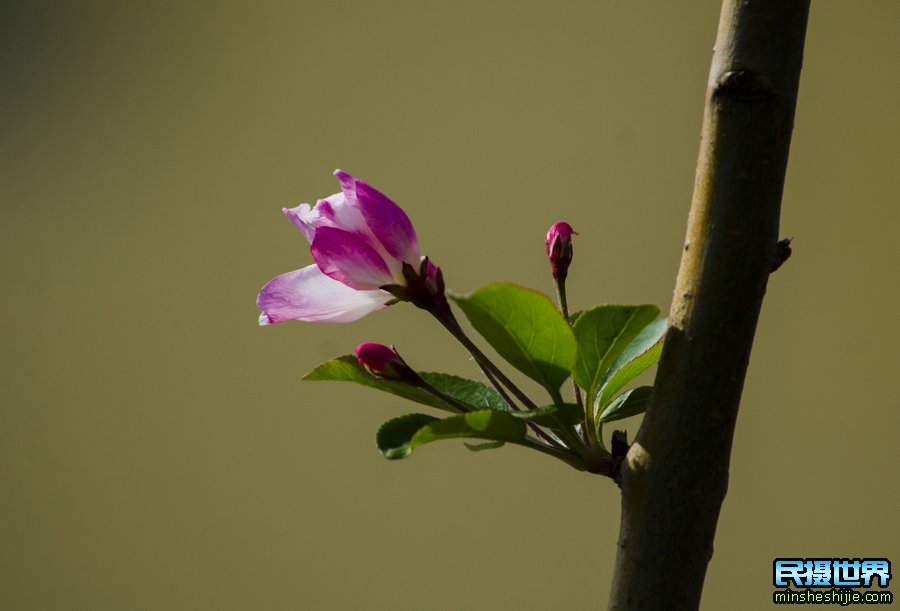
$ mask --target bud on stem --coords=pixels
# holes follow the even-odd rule
[[[362,343],[356,349],[356,353],[359,364],[375,377],[383,379],[402,381],[418,384],[420,377],[413,369],[408,366],[393,346],[389,347],[385,345],[376,343]]]
[[[460,413],[465,413],[471,411],[468,405],[440,391],[427,382],[402,359],[394,347],[376,343],[362,343],[356,349],[356,353],[359,364],[369,372],[372,376],[377,378],[402,382],[424,390],[437,397],[454,408]]]
[[[573,250],[571,236],[577,234],[567,222],[556,222],[548,231],[546,237],[545,246],[554,279],[558,282],[565,280],[569,266],[573,258]]]

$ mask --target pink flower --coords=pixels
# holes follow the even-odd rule
[[[563,279],[567,276],[567,271],[573,257],[572,235],[578,235],[567,222],[556,222],[548,231],[546,236],[545,245],[546,250],[554,278]]]
[[[417,236],[410,220],[399,206],[375,188],[338,169],[335,174],[340,183],[341,192],[319,201],[315,206],[304,204],[282,211],[309,241],[314,264],[276,277],[263,287],[257,299],[257,305],[262,311],[259,322],[263,325],[290,320],[322,322],[351,322],[384,307],[396,297],[381,288],[386,287],[407,286],[410,281],[410,268],[416,271],[425,266],[425,276],[431,278],[433,265],[424,263],[420,256]]]

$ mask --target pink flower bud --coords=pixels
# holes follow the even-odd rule
[[[548,231],[546,237],[545,246],[548,257],[554,278],[559,279],[565,279],[568,268],[573,258],[572,235],[578,235],[567,222],[556,222]]]
[[[418,379],[418,375],[407,365],[394,348],[379,343],[362,343],[355,349],[359,364],[375,377],[388,379],[410,381]]]

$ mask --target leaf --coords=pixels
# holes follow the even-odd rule
[[[524,374],[538,382],[554,396],[558,395],[561,385],[569,376],[576,359],[577,347],[574,335],[567,322],[546,295],[530,289],[507,283],[493,283],[480,288],[467,295],[451,295],[461,308],[472,325],[502,357]]]
[[[486,409],[441,419],[437,419],[423,414],[411,414],[390,420],[381,427],[376,436],[378,448],[387,459],[405,458],[416,448],[427,443],[444,439],[465,438],[484,439],[497,442],[523,442],[526,436],[526,426],[524,421],[514,417],[509,413]]]
[[[421,372],[420,376],[427,382],[440,391],[477,409],[492,409],[502,411],[508,411],[509,407],[503,398],[495,389],[475,381],[453,375],[433,372]]]
[[[595,406],[596,410],[603,410],[622,387],[658,361],[662,350],[663,338],[667,328],[667,319],[660,319],[650,324],[632,341],[612,364],[601,382]]]
[[[578,358],[572,373],[576,383],[587,392],[587,396],[593,397],[603,377],[615,359],[637,337],[639,333],[659,315],[659,308],[651,304],[643,305],[599,305],[584,312],[572,323],[578,346]]]
[[[597,421],[599,423],[616,421],[645,412],[647,408],[652,390],[652,386],[642,386],[627,391],[618,396],[600,415]]]
[[[573,425],[581,423],[584,419],[584,412],[578,405],[571,403],[566,403],[558,405],[552,405],[544,406],[529,410],[525,410],[509,413],[513,416],[534,422],[536,424],[552,428],[558,428],[560,424],[567,425]]]
[[[355,356],[345,355],[321,364],[303,377],[304,381],[349,381],[396,395],[420,403],[455,413],[459,413],[457,409],[427,391],[402,382],[377,378],[373,376],[359,364]],[[443,373],[423,372],[419,374],[430,384],[440,391],[478,409],[484,408],[504,411],[509,408],[497,391],[475,381]]]
[[[575,425],[584,421],[585,416],[583,408],[573,403],[564,403],[556,406],[558,409],[556,416],[563,424],[570,425]],[[547,426],[555,427],[555,424],[548,424]]]
[[[423,414],[409,414],[389,420],[380,427],[376,435],[376,444],[383,455],[389,459],[396,459],[405,458],[411,452],[410,441],[419,430],[433,422],[440,421],[437,418]]]
[[[491,442],[482,442],[484,443],[471,444],[467,442],[464,442],[465,447],[471,451],[476,452],[494,449],[497,449],[504,446],[506,442],[502,441],[495,441]]]

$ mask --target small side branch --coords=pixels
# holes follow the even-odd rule
[[[775,272],[789,259],[792,254],[792,250],[791,245],[792,239],[782,239],[777,243],[775,257],[772,265],[771,272]]]

